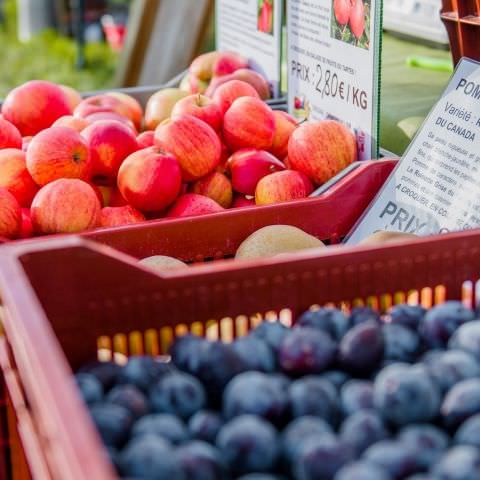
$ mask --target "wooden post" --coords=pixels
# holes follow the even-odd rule
[[[214,0],[144,0],[139,0],[133,3],[129,19],[127,39],[120,60],[115,83],[119,86],[152,85],[166,82],[186,69],[193,58],[199,53],[202,41],[213,13]]]

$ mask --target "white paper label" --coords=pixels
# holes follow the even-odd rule
[[[356,0],[352,3],[348,0],[287,0],[288,107],[290,113],[299,119],[336,119],[346,124],[356,132],[360,159],[376,158],[378,153],[378,124],[381,16],[381,4],[376,0]]]
[[[480,226],[480,64],[464,59],[459,64],[444,94],[432,110],[402,159],[364,216],[354,228],[346,243],[355,244],[376,231],[383,230],[411,233],[423,236],[451,231],[465,230]]]
[[[234,51],[249,59],[252,68],[262,74],[271,85],[272,95],[276,98],[280,96],[281,71],[281,57],[283,0],[216,0],[216,49],[223,51]]]

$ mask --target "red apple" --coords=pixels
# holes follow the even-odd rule
[[[29,146],[33,138],[33,136],[27,136],[22,138],[22,148],[21,146],[22,151],[27,152]]]
[[[183,115],[191,115],[203,121],[212,127],[215,131],[219,131],[222,125],[223,115],[216,103],[211,99],[200,94],[195,94],[186,97],[178,101],[175,105],[170,116],[173,118]]]
[[[214,77],[226,75],[234,72],[239,69],[246,68],[248,67],[248,60],[242,56],[236,53],[226,51],[228,52],[221,52],[218,57],[213,64],[213,68],[212,72]]]
[[[203,195],[210,198],[215,201],[224,208],[228,208],[231,206],[233,194],[232,189],[232,185],[229,179],[223,174],[215,171],[203,178],[195,182],[192,187],[192,192],[196,194]]]
[[[212,97],[217,89],[222,85],[232,80],[236,80],[243,81],[251,85],[258,93],[261,99],[266,100],[271,97],[270,86],[263,76],[256,72],[250,69],[244,68],[245,69],[240,69],[230,74],[212,79],[205,93],[206,96]]]
[[[188,193],[179,197],[167,213],[167,217],[188,217],[220,212],[224,211],[224,208],[222,207],[212,199],[205,196],[192,193]]]
[[[133,97],[125,93],[121,92],[107,92],[106,95],[115,98],[121,102],[125,107],[125,113],[128,118],[132,121],[137,129],[140,129],[141,127],[143,115],[143,111],[142,107],[138,101]]]
[[[113,112],[130,120],[130,108],[123,102],[119,99],[110,95],[105,94],[101,94],[86,98],[74,109],[74,116],[81,118],[85,118],[95,113]]]
[[[220,57],[221,53],[217,51],[211,51],[203,54],[195,58],[191,64],[189,68],[189,73],[194,76],[201,80],[205,81],[209,81],[213,75],[213,68],[216,61]]]
[[[256,206],[255,199],[254,197],[248,196],[248,197],[241,194],[235,194],[231,208],[240,208],[247,207]]]
[[[225,114],[229,109],[235,100],[242,97],[253,97],[259,99],[259,95],[255,89],[248,83],[238,80],[232,80],[220,86],[216,90],[212,98],[219,108],[222,114]]]
[[[32,202],[31,211],[32,224],[35,232],[41,234],[68,233],[76,233],[96,227],[100,217],[101,205],[93,188],[87,183],[81,180],[61,178],[52,182],[40,189]]]
[[[41,186],[60,178],[71,178],[88,179],[91,172],[91,168],[92,164],[89,149],[85,141],[77,131],[66,127],[51,127],[37,134],[32,140],[28,148],[26,155],[27,168],[34,181]]]
[[[176,102],[190,94],[177,88],[168,88],[159,91],[152,95],[148,101],[145,112],[145,128],[149,130],[153,130],[162,122],[170,117],[173,108]]]
[[[224,116],[223,136],[228,147],[233,151],[243,148],[254,148],[262,150],[268,150],[272,147],[275,131],[275,117],[271,108],[258,98],[247,97],[237,98]]]
[[[364,32],[365,28],[365,20],[364,7],[363,0],[352,0],[352,5],[350,13],[349,20],[350,28],[352,32],[357,39],[361,38]]]
[[[291,135],[297,127],[297,123],[296,119],[287,113],[282,111],[274,111],[275,121],[275,133],[272,146],[270,152],[278,158],[282,159],[288,155],[288,143]]]
[[[29,238],[33,236],[33,227],[31,218],[30,209],[28,208],[22,208],[21,211],[21,221],[22,219],[20,234],[19,233],[19,238],[24,239]]]
[[[4,188],[0,188],[0,237],[11,239],[17,238],[20,234],[22,221],[20,205],[12,194]]]
[[[334,0],[334,11],[335,17],[338,23],[343,26],[347,24],[349,20],[350,16],[351,8],[351,0]]]
[[[75,117],[71,115],[67,115],[61,117],[54,122],[52,126],[53,127],[59,126],[71,128],[79,132],[85,129],[91,123],[87,120],[82,118]]]
[[[306,177],[299,172],[288,170],[274,173],[263,178],[258,183],[255,194],[255,201],[257,205],[265,205],[298,199],[305,198],[313,191],[313,187]]]
[[[101,211],[99,226],[104,227],[115,227],[123,225],[145,222],[145,218],[143,214],[139,211],[129,205],[118,207],[104,207]]]
[[[5,119],[15,125],[23,136],[28,136],[33,135],[51,126],[53,122],[62,116],[71,114],[72,112],[66,96],[61,88],[57,85],[48,81],[34,80],[25,83],[11,91],[6,97],[2,107],[2,113]]]
[[[237,192],[252,196],[255,195],[255,190],[260,179],[274,172],[285,170],[283,163],[268,152],[263,150],[249,149],[241,149],[234,153],[230,158],[227,165],[231,173],[233,189]]]
[[[154,137],[155,133],[154,130],[147,130],[138,135],[136,139],[139,149],[142,149],[154,146]]]
[[[188,74],[188,93],[191,94],[198,94],[196,93],[204,94],[208,87],[208,82],[204,81],[200,79],[194,75],[190,74]]]
[[[82,100],[82,98],[79,92],[75,89],[69,86],[65,85],[59,85],[66,97],[69,105],[72,112]]]
[[[117,186],[111,186],[99,185],[97,187],[101,194],[102,198],[101,204],[105,207],[118,207],[127,205],[127,202],[119,191]]]
[[[189,115],[185,115],[168,121],[163,124],[158,126],[155,132],[155,142],[158,147],[174,155],[180,164],[182,172],[182,177],[184,181],[192,181],[203,177],[214,170],[218,166],[221,156],[221,144],[218,136],[211,127],[197,118]]]
[[[22,144],[22,137],[19,131],[13,124],[6,120],[0,117],[0,149],[11,148],[21,148]]]
[[[315,122],[307,122],[298,127],[291,135],[288,147],[288,157],[291,168],[303,172],[317,185],[323,184],[357,159],[357,149],[355,136],[344,124],[331,120]]]
[[[95,193],[102,207],[104,206],[104,198],[103,193],[98,185],[90,181],[87,181],[83,180],[91,186]]]
[[[88,125],[101,121],[116,121],[130,128],[135,135],[138,133],[136,128],[132,121],[126,117],[118,114],[114,112],[97,112],[86,116],[84,119],[90,124]]]
[[[107,180],[114,181],[116,177],[121,164],[129,155],[137,150],[138,146],[136,138],[132,131],[126,126],[116,121],[98,121],[89,126],[82,132],[82,136],[85,140],[90,151],[92,162],[92,175],[95,177],[100,177]]]
[[[175,157],[155,147],[150,147],[131,154],[121,165],[118,175],[118,187],[123,197],[134,207],[143,211],[159,211],[170,205],[177,197],[181,188],[181,176],[180,167]]]
[[[0,151],[0,186],[8,190],[16,199],[22,207],[29,207],[38,189],[38,187],[33,180],[27,169],[25,153],[21,150],[17,149],[4,149]]]

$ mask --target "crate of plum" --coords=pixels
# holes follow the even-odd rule
[[[395,480],[410,479],[474,480],[480,477],[479,417],[480,413],[480,322],[477,318],[476,284],[480,273],[479,231],[471,231],[382,246],[341,247],[326,256],[315,252],[229,267],[225,261],[218,270],[198,265],[190,274],[161,276],[142,268],[106,247],[87,246],[83,240],[69,236],[70,249],[60,239],[38,244],[22,242],[0,249],[4,339],[0,365],[8,381],[7,413],[14,421],[2,426],[17,457],[8,468],[19,469],[22,449],[26,466],[42,467],[49,477],[31,471],[34,478],[83,479],[88,478],[294,480]],[[44,276],[51,264],[57,266],[55,275]],[[73,255],[82,261],[67,263]]]
[[[192,216],[206,217],[223,214],[226,220],[232,212],[249,215],[248,207],[259,210],[286,202],[301,202],[357,159],[357,147],[354,135],[346,126],[334,121],[311,122],[299,125],[276,100],[268,104],[269,86],[259,74],[248,68],[244,60],[230,53],[213,52],[195,59],[181,86],[160,89],[140,88],[81,95],[71,88],[42,81],[31,81],[12,90],[2,104],[0,122],[0,238],[13,240],[53,234],[74,233],[153,221],[164,222]],[[202,86],[192,85],[192,79],[201,79]]]

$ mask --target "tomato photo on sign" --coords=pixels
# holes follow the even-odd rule
[[[273,24],[274,8],[274,4],[275,0],[258,0],[258,12],[257,27],[258,31],[271,35],[273,35]]]
[[[370,28],[371,0],[332,0],[331,33],[331,38],[368,50],[370,47]]]

